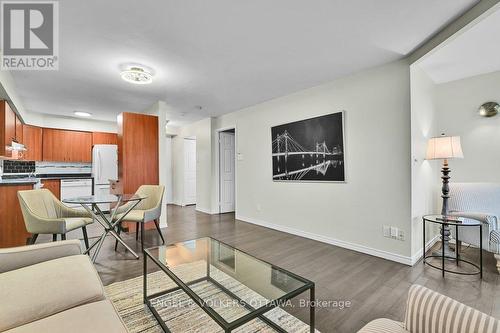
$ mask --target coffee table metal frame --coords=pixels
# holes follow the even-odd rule
[[[162,328],[164,332],[170,333],[171,332],[155,308],[151,303],[151,300],[158,297],[178,290],[182,290],[218,324],[227,333],[257,318],[261,320],[278,332],[285,333],[288,332],[263,315],[267,312],[289,300],[309,290],[310,294],[310,304],[309,302],[310,313],[309,324],[311,333],[315,332],[315,311],[314,307],[315,293],[315,284],[311,281],[255,257],[245,252],[235,248],[238,251],[246,254],[269,265],[274,269],[281,271],[306,284],[256,309],[252,307],[247,303],[222,285],[217,281],[210,277],[210,260],[207,261],[207,273],[205,277],[185,283],[174,274],[167,266],[162,263],[146,249],[144,249],[143,270],[143,290],[144,302],[148,307]],[[236,300],[251,312],[229,323],[222,316],[209,306],[189,286],[203,281],[207,281],[215,285],[227,295]],[[147,260],[149,257],[155,264],[175,282],[176,287],[149,295],[147,295]],[[215,240],[231,248],[235,247],[224,243],[211,237],[207,237]]]
[[[136,252],[125,243],[121,237],[115,230],[120,224],[129,212],[135,208],[145,197],[139,197],[127,200],[127,201],[132,203],[125,213],[120,218],[113,222],[117,212],[122,202],[123,195],[117,195],[118,199],[116,202],[116,208],[113,210],[109,220],[99,207],[98,203],[85,203],[81,202],[79,203],[92,217],[95,220],[104,228],[104,230],[100,237],[83,253],[88,255],[95,246],[96,248],[91,258],[94,264],[107,235],[110,234],[119,242],[137,259],[140,259]],[[75,200],[69,199],[71,203]]]
[[[460,223],[449,219],[456,219],[461,217],[459,216],[450,216],[448,217],[440,215],[427,215],[422,217],[423,229],[423,247],[424,251],[423,258],[423,263],[442,271],[442,275],[444,278],[446,272],[461,275],[479,275],[481,280],[483,276],[483,256],[482,252],[483,248],[483,242],[482,238],[483,234],[482,226],[482,222],[477,221],[477,223],[467,224]],[[442,226],[455,226],[455,236],[458,240],[459,231],[459,227],[478,227],[479,229],[480,244],[479,249],[479,265],[467,260],[460,258],[459,249],[459,243],[456,244],[456,257],[445,256],[445,246],[441,246],[441,255],[426,255],[426,223],[440,224]],[[461,262],[468,264],[475,268],[476,270],[472,272],[461,272],[450,270],[445,268],[445,260],[454,260],[457,266]],[[436,258],[441,260],[441,267],[434,265],[427,260],[432,258]],[[441,228],[441,237],[444,238],[444,228]]]

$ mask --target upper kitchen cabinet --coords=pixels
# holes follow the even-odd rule
[[[20,118],[16,115],[15,118],[15,137],[17,142],[20,143],[24,143],[23,126],[23,124]]]
[[[23,159],[27,160],[42,161],[42,128],[25,124],[23,127],[23,142],[22,142],[25,146],[26,150],[23,155]]]
[[[91,162],[92,137],[92,133],[88,132],[55,129],[43,128],[42,153],[43,161],[74,162]]]
[[[8,146],[11,144],[12,140],[16,140],[16,115],[5,100],[1,100],[0,103],[0,155],[6,156],[10,156],[10,152],[6,150],[6,146]]]
[[[97,132],[93,132],[92,135],[92,143],[93,145],[104,144],[110,144],[117,145],[118,138],[116,133]]]

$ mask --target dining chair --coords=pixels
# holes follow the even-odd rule
[[[140,227],[141,245],[141,249],[144,250],[144,224],[147,222],[153,221],[164,245],[165,241],[159,226],[159,220],[161,213],[161,208],[164,191],[164,185],[141,185],[135,193],[147,197],[143,200],[123,218],[125,222],[136,222],[136,240],[138,240],[139,232]],[[118,207],[114,220],[120,219],[132,203],[130,202]],[[119,242],[115,242],[115,251],[116,249]],[[121,224],[118,228],[119,233],[121,230]]]
[[[66,240],[66,233],[79,228],[82,228],[83,235],[86,248],[89,246],[86,226],[94,222],[88,212],[71,208],[66,206],[60,201],[47,189],[30,190],[18,191],[17,194],[27,231],[32,234],[28,244],[34,244],[39,234],[53,234],[53,241],[57,241],[57,235],[60,234],[62,240]]]

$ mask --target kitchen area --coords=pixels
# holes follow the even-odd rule
[[[110,181],[118,179],[118,135],[114,133],[79,131],[56,128],[44,128],[23,123],[6,101],[0,101],[0,203],[0,248],[25,245],[30,234],[26,231],[23,218],[17,196],[17,191],[42,188],[49,189],[60,201],[67,198],[104,193],[109,193]]]

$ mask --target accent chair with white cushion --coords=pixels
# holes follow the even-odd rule
[[[500,232],[499,228],[500,206],[500,184],[490,183],[450,183],[450,188],[449,209],[450,215],[465,217],[464,223],[476,222],[466,218],[471,218],[483,222],[483,249],[493,253],[497,262],[497,269],[500,273]],[[479,233],[477,228],[459,228],[458,242],[459,241],[478,247],[479,247]],[[453,237],[456,238],[454,227],[451,229]]]
[[[76,239],[58,242],[48,243],[12,248],[0,249],[0,332],[18,333],[39,332],[62,333],[92,333],[96,332],[119,333],[126,333],[127,329],[115,309],[112,303],[107,299],[100,279],[88,256],[81,254],[80,242]]]
[[[428,333],[432,332],[437,333],[461,332],[474,333],[500,333],[500,321],[479,311],[441,294],[419,285],[412,285],[409,291],[404,322],[400,322],[384,318],[373,320],[363,327],[358,333]]]
[[[36,189],[32,190],[19,191],[17,193],[25,224],[27,230],[32,236],[29,243],[34,244],[39,234],[53,234],[53,241],[57,240],[57,235],[60,234],[62,240],[66,240],[66,233],[79,228],[82,228],[85,244],[87,248],[89,247],[86,226],[94,222],[88,212],[67,207],[55,197],[53,193],[47,189]]]
[[[164,245],[165,241],[159,226],[159,220],[161,213],[161,208],[164,191],[164,185],[141,185],[136,192],[136,194],[146,196],[146,198],[139,203],[136,207],[125,216],[125,221],[130,222],[136,222],[136,241],[138,238],[140,228],[141,235],[141,249],[144,250],[144,223],[153,221]],[[128,202],[117,209],[117,215],[115,216],[115,220],[121,219],[126,212],[134,202]],[[115,245],[115,250],[118,244],[116,240]],[[118,231],[120,232],[120,226]]]

